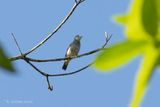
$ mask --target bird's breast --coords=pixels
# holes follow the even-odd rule
[[[68,56],[72,55],[71,54],[71,47],[69,47],[66,54]]]

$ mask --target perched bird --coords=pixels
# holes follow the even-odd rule
[[[80,49],[80,41],[82,37],[83,36],[76,35],[74,38],[73,42],[70,44],[66,52],[65,57],[70,57],[77,56]],[[66,61],[65,59],[62,69],[65,70],[66,70],[69,63],[71,59],[67,59]]]

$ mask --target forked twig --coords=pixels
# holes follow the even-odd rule
[[[82,54],[77,56],[64,58],[47,59],[36,59],[27,57],[27,55],[31,53],[37,49],[53,36],[66,22],[70,17],[73,13],[77,6],[85,0],[75,0],[75,4],[74,5],[70,11],[67,15],[62,21],[50,34],[34,47],[29,51],[25,53],[22,53],[22,51],[18,43],[14,34],[12,33],[11,33],[13,38],[20,53],[20,55],[15,57],[9,58],[12,62],[13,61],[21,59],[25,61],[27,63],[33,68],[40,74],[45,77],[47,82],[48,88],[51,92],[53,90],[53,86],[51,84],[49,80],[49,77],[55,77],[71,75],[78,73],[86,69],[91,66],[94,62],[92,62],[89,64],[77,70],[65,73],[55,74],[50,74],[43,71],[36,67],[32,62],[45,62],[62,61],[68,59],[80,58],[81,57],[93,54],[94,53],[107,49],[105,48],[107,44],[111,37],[112,36],[110,36],[105,32],[106,41],[105,42],[102,47],[88,52]]]
[[[92,62],[84,67],[81,68],[75,71],[65,73],[55,74],[50,74],[42,71],[38,68],[32,63],[30,62],[31,60],[25,56],[22,58],[26,63],[27,63],[33,68],[40,74],[46,78],[48,86],[48,88],[51,92],[53,90],[53,86],[51,84],[49,80],[49,77],[56,77],[63,76],[72,75],[80,72],[86,69],[91,66],[94,62]],[[110,39],[112,37],[107,36],[106,41],[102,47],[96,50],[91,51],[87,53],[77,56],[77,58],[80,57],[92,54],[92,53],[100,51],[105,49],[105,47]],[[16,43],[16,45],[21,53],[23,56],[23,54],[17,41],[14,35],[14,40]],[[62,59],[65,60],[65,58]]]
[[[54,74],[49,74],[42,71],[29,61],[28,61],[25,59],[24,59],[28,64],[32,66],[32,68],[34,68],[37,72],[46,77],[48,88],[51,92],[53,90],[53,86],[50,84],[49,77],[56,77],[63,76],[72,75],[80,72],[86,69],[91,66],[94,62],[91,63],[87,65],[86,66],[79,69],[78,70],[66,73]]]

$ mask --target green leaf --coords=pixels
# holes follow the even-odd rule
[[[112,69],[126,63],[134,57],[140,54],[144,51],[145,47],[145,45],[149,42],[141,41],[124,41],[124,42],[116,44],[113,46],[109,48],[104,51],[99,55],[98,56],[96,59],[95,63],[95,67],[100,70],[104,71]]]
[[[127,16],[123,15],[118,15],[114,17],[114,20],[118,23],[123,24],[121,25],[125,25],[125,24],[127,21]]]
[[[132,4],[131,5],[129,12],[123,16],[122,14],[120,18],[118,17],[117,19],[119,20],[116,22],[120,23],[124,22],[123,20],[125,20],[125,29],[125,33],[128,39],[133,40],[150,40],[154,38],[152,37],[156,37],[157,40],[157,37],[160,41],[160,10],[159,8],[160,4],[160,0],[134,0]],[[123,18],[124,17],[126,18]]]
[[[154,47],[147,47],[147,50],[145,54],[144,53],[144,57],[143,62],[139,71],[137,74],[137,77],[135,79],[135,86],[132,99],[131,102],[131,103],[130,107],[140,107],[140,105],[141,101],[145,94],[149,81],[152,76],[154,70],[156,66],[156,63],[158,59],[159,53]]]
[[[159,8],[160,4],[160,0],[157,0],[156,4],[158,16],[158,32],[157,36],[156,36],[158,41],[160,41],[160,9]]]
[[[124,26],[125,26],[125,31],[124,31],[126,35],[128,40],[141,40],[148,41],[152,42],[152,45],[147,45],[146,49],[147,51],[142,54],[144,54],[144,58],[143,63],[141,66],[141,68],[138,73],[136,78],[135,85],[135,89],[133,95],[133,96],[130,107],[139,107],[141,101],[144,95],[149,81],[152,75],[152,73],[154,69],[157,65],[160,65],[160,44],[159,46],[160,38],[160,0],[133,0],[133,2],[131,4],[130,9],[127,14],[127,16],[126,16],[126,12],[124,16],[126,17]],[[123,22],[123,15],[122,18],[118,19],[120,23]],[[125,55],[121,55],[119,59],[123,59],[123,56]],[[133,51],[136,50],[135,48],[134,50],[130,50],[128,53]],[[131,57],[133,54],[128,55]],[[105,65],[106,64],[108,66],[106,61]],[[121,64],[120,61],[119,64]],[[112,69],[114,67],[113,65]],[[112,58],[115,59],[117,58]]]
[[[11,63],[8,59],[5,53],[4,52],[3,48],[0,46],[0,67],[1,67],[11,72],[14,72],[14,69]]]
[[[156,1],[158,0],[144,0],[144,2],[142,8],[142,12],[141,16],[142,14],[142,19],[143,25],[145,29],[145,31],[151,35],[152,36],[156,36],[158,31],[158,11],[157,7],[158,8],[160,9],[160,8],[156,6]]]

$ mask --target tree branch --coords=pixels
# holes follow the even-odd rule
[[[54,35],[66,22],[70,17],[73,13],[79,4],[83,2],[85,0],[79,0],[77,1],[76,1],[69,13],[67,15],[57,27],[43,40],[34,47],[29,51],[23,54],[25,56],[26,56],[31,53],[37,49],[42,45]],[[21,55],[19,55],[14,57],[8,58],[12,61],[17,60],[19,59],[22,59],[24,57]]]
[[[39,73],[44,76],[52,77],[63,76],[71,75],[79,72],[91,66],[94,62],[91,63],[87,65],[86,66],[79,69],[78,70],[65,73],[56,74],[52,74],[46,73],[37,68],[34,64],[29,61],[25,60],[28,64],[32,66],[32,68],[33,68]]]
[[[14,40],[20,52],[23,57],[21,58],[33,68],[40,74],[45,77],[47,81],[48,88],[51,92],[53,90],[53,86],[50,84],[49,77],[56,77],[63,76],[72,75],[80,72],[86,69],[91,66],[94,62],[91,63],[87,65],[86,66],[79,69],[75,71],[65,73],[55,74],[50,74],[42,71],[38,68],[32,63],[29,61],[38,61],[36,62],[40,61],[43,62],[47,61],[45,62],[50,61],[58,61],[68,59],[66,58],[61,58],[46,60],[40,60],[36,59],[32,60],[32,58],[26,58],[28,57],[24,56],[23,55],[23,54],[17,41],[14,35],[12,33],[12,35],[14,38]],[[75,57],[71,57],[71,59],[76,58],[78,58],[84,56],[89,55],[96,52],[106,49],[105,47],[110,39],[112,37],[108,35],[106,37],[106,41],[102,47],[92,51],[85,53]]]
[[[66,73],[54,74],[49,74],[44,72],[39,69],[33,64],[31,62],[24,58],[25,62],[26,62],[30,65],[33,67],[31,68],[33,68],[39,73],[43,76],[46,77],[48,88],[51,92],[53,90],[53,86],[50,84],[49,77],[56,77],[63,76],[72,75],[80,72],[86,69],[91,66],[94,62],[91,63],[87,65],[86,66],[79,69],[78,70]]]
[[[25,60],[28,64],[32,66],[32,68],[33,68],[39,73],[43,76],[46,77],[48,88],[51,92],[53,90],[53,86],[50,84],[49,77],[56,77],[63,76],[72,75],[80,72],[86,69],[91,66],[94,62],[91,63],[87,65],[86,66],[79,69],[75,71],[65,73],[55,74],[51,74],[44,72],[39,69],[33,64],[29,61],[37,61],[38,63],[38,61],[42,62],[53,61],[59,61],[67,59],[68,58],[61,58],[46,60],[31,60],[30,58],[24,57],[23,56],[24,59],[22,60]],[[107,35],[106,37],[106,41],[104,45],[102,46],[103,47],[89,52],[88,52],[75,57],[71,57],[74,58],[78,58],[84,56],[89,55],[93,53],[98,52],[98,51],[106,49],[105,47],[110,39],[111,39],[111,36]]]
[[[109,40],[111,39],[112,35],[110,37],[107,33],[107,37],[105,34],[106,39],[104,40],[106,40],[104,44],[103,43],[102,47],[88,52],[81,54],[77,56],[68,57],[62,58],[46,59],[37,59],[26,57],[24,58],[26,59],[33,62],[49,62],[62,61],[67,59],[71,59],[80,58],[81,57],[90,55],[98,52],[107,49],[105,48]],[[20,59],[24,59],[22,58],[24,57],[20,58]]]
[[[104,45],[100,48],[94,50],[81,54],[77,56],[68,57],[62,58],[46,59],[35,59],[27,57],[25,58],[28,59],[29,61],[36,62],[49,62],[62,61],[68,59],[72,59],[79,58],[85,56],[87,56],[98,52],[106,49],[105,47],[110,39],[111,37],[112,36],[108,36],[106,39],[106,41]]]
[[[12,62],[13,61],[21,59],[25,61],[27,63],[33,68],[40,74],[45,77],[47,82],[48,88],[51,92],[53,90],[53,86],[51,84],[49,80],[49,77],[55,77],[71,75],[78,73],[86,69],[91,66],[94,62],[92,62],[89,64],[75,71],[73,71],[65,73],[55,74],[51,74],[44,72],[35,66],[32,62],[45,62],[62,61],[68,59],[80,58],[81,57],[93,54],[94,53],[107,49],[105,48],[107,44],[111,37],[112,36],[109,36],[106,32],[105,34],[106,40],[104,44],[103,44],[101,48],[96,49],[82,54],[77,56],[71,57],[62,58],[50,59],[45,59],[43,60],[31,58],[27,57],[27,55],[31,53],[37,49],[53,36],[66,22],[70,17],[73,13],[77,6],[85,0],[75,0],[75,4],[74,5],[70,11],[67,15],[57,27],[43,40],[34,47],[29,51],[25,53],[22,53],[22,52],[18,43],[13,33],[12,34],[14,40],[19,51],[21,55],[15,57],[9,58]]]
[[[28,60],[24,58],[25,63],[26,62],[39,73],[44,76],[47,76],[47,73],[44,72],[39,69]]]
[[[105,48],[101,49],[103,48],[99,48],[94,50],[78,55],[78,56],[67,57],[61,58],[47,59],[36,59],[28,57],[25,58],[28,60],[34,62],[49,62],[62,61],[69,59],[73,59],[78,58],[85,56],[87,56],[98,52],[102,50],[103,50],[107,49]]]

